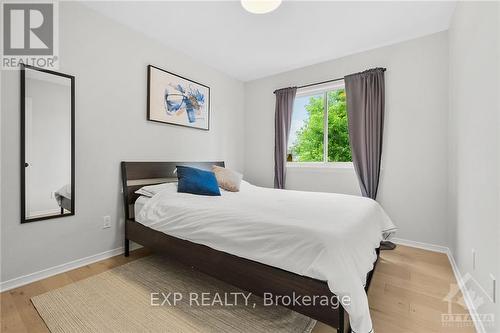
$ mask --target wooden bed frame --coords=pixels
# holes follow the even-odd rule
[[[303,296],[321,296],[336,297],[329,289],[326,282],[299,275],[277,268],[239,257],[198,244],[167,235],[138,223],[134,219],[134,204],[138,197],[135,191],[144,186],[154,184],[177,181],[176,166],[185,165],[210,170],[213,165],[224,166],[224,162],[121,162],[124,205],[125,209],[125,256],[129,256],[129,242],[133,241],[146,247],[153,251],[170,257],[197,270],[261,297],[266,293],[271,293],[275,296],[279,295],[292,297],[294,293]],[[318,305],[302,306],[279,304],[336,328],[339,333],[350,332],[348,315],[341,305],[335,309],[330,306]],[[366,292],[367,291],[375,268],[367,276]],[[378,262],[379,249],[377,249],[377,260]]]

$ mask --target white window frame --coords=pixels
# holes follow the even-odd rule
[[[323,127],[324,131],[323,154],[323,162],[287,162],[285,167],[296,168],[326,168],[349,169],[354,169],[352,162],[328,162],[328,101],[327,94],[329,91],[336,90],[343,88],[345,89],[345,84],[344,80],[338,80],[340,81],[331,82],[298,89],[296,95],[298,97],[316,95],[323,94],[324,102],[324,118]]]

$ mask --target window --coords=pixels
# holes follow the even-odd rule
[[[348,127],[346,107],[346,97],[343,81],[325,86],[317,86],[312,88],[299,90],[295,99],[292,117],[292,122],[289,136],[288,147],[288,161],[290,161],[290,153],[293,162],[352,162],[348,133]]]

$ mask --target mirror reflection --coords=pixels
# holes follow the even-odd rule
[[[73,116],[74,78],[68,75],[47,71],[25,66],[21,74],[23,98],[24,102],[22,113],[24,117],[24,162],[22,166],[24,174],[24,205],[22,222],[26,222],[74,214],[73,153]]]

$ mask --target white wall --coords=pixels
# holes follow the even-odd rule
[[[496,306],[479,290],[482,288],[491,295],[492,283],[489,274],[494,274],[498,280],[500,276],[500,193],[500,135],[500,105],[499,101],[500,91],[500,4],[493,2],[487,3],[459,2],[449,31],[450,45],[450,173],[449,190],[450,206],[450,220],[452,229],[454,256],[462,274],[470,273],[481,287],[471,283],[467,284],[480,297],[484,297],[484,303],[477,308],[479,313],[491,313],[497,310],[496,327],[487,327],[487,332],[498,332],[500,328],[500,310],[497,302]],[[476,269],[472,268],[472,249],[477,250]]]
[[[447,121],[448,99],[448,44],[447,31],[406,42],[361,53],[246,83],[245,88],[246,107],[245,112],[245,176],[250,181],[263,186],[273,187],[274,107],[275,102],[273,91],[278,88],[328,80],[374,67],[386,67],[386,110],[381,177],[378,200],[399,228],[398,237],[427,243],[448,245],[446,200],[447,182]],[[327,170],[289,169],[287,175],[287,188],[294,189],[360,194],[354,170]]]
[[[1,280],[5,281],[26,274],[123,246],[122,209],[119,162],[123,160],[226,160],[230,167],[243,171],[243,108],[244,92],[242,83],[204,65],[197,63],[180,53],[167,48],[144,36],[97,14],[80,4],[60,2],[60,72],[76,75],[76,216],[37,222],[21,225],[19,207],[19,71],[2,71],[1,171],[2,175]],[[204,131],[155,123],[146,121],[146,70],[150,63],[211,86],[211,131]],[[112,229],[101,230],[103,215],[112,215]]]

